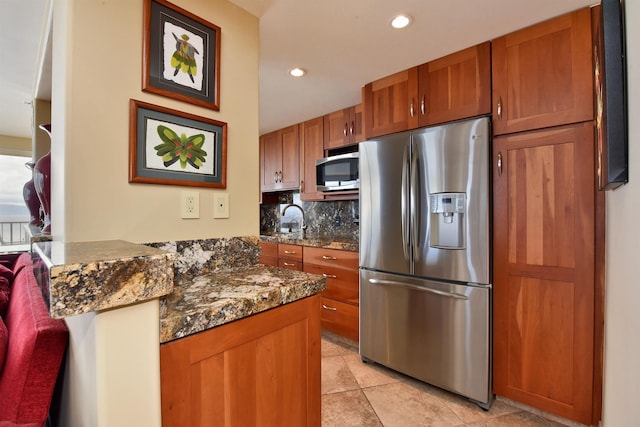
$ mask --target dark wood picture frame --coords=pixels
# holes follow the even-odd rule
[[[214,188],[226,188],[227,127],[226,123],[209,118],[199,116],[131,99],[129,117],[129,182]]]
[[[165,0],[144,0],[143,71],[142,90],[218,111],[220,107],[220,50],[221,28]]]

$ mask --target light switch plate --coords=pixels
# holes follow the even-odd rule
[[[228,193],[214,193],[214,203],[213,218],[221,219],[222,218],[229,218],[229,197]]]

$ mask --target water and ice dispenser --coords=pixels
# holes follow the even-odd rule
[[[430,246],[437,248],[452,249],[465,249],[465,223],[466,193],[439,193],[435,194],[430,194]]]

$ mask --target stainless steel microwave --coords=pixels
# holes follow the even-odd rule
[[[316,161],[316,177],[317,191],[324,191],[357,190],[359,187],[359,153],[355,152],[327,157]]]

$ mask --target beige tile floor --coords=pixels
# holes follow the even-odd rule
[[[488,412],[460,397],[402,375],[375,364],[366,364],[362,362],[355,347],[323,337],[322,344],[322,427],[359,427],[372,426],[395,427],[423,426],[444,427],[464,426],[469,427],[500,427],[515,426],[538,427],[564,427],[565,425],[511,405],[501,400],[496,400]]]

